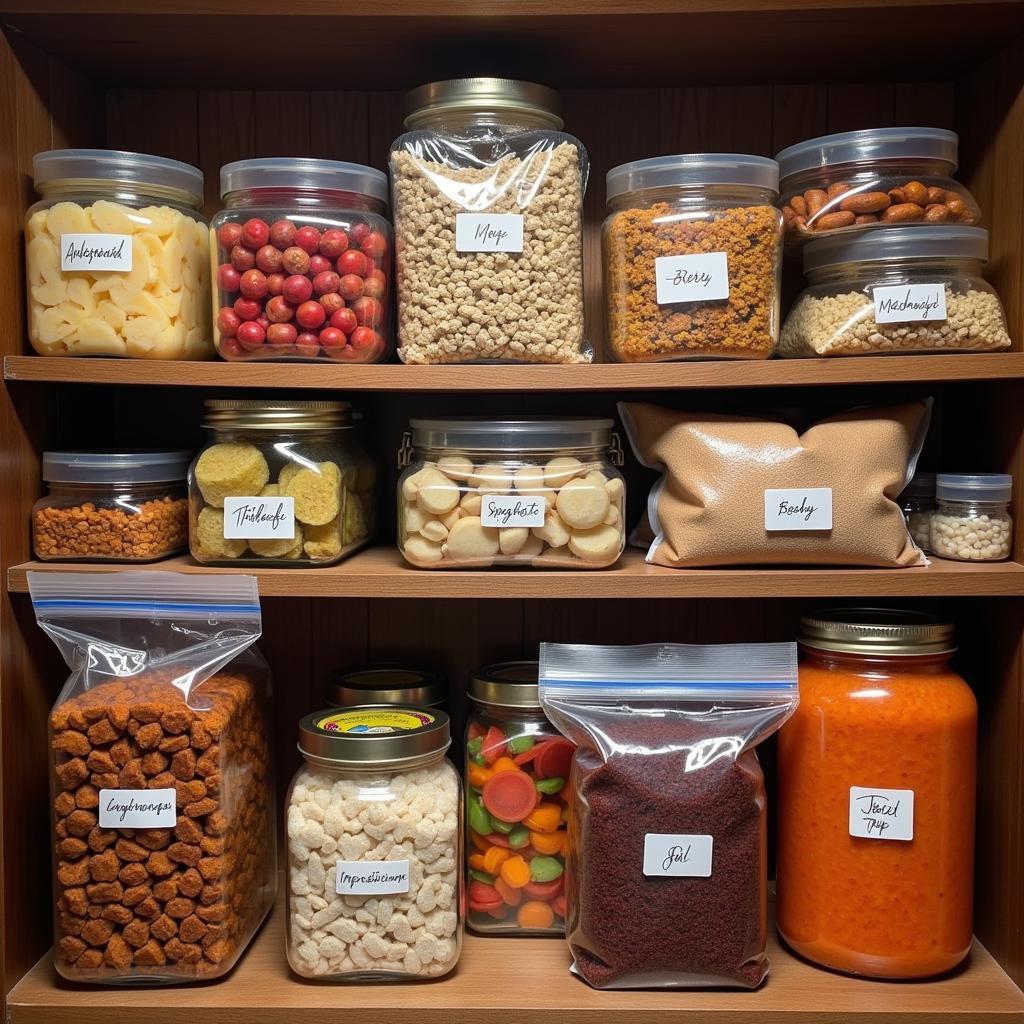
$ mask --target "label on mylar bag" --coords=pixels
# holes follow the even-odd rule
[[[779,488],[764,490],[764,503],[765,530],[770,532],[777,531],[819,531],[832,529],[832,488]]]
[[[481,214],[459,213],[456,217],[456,252],[508,252],[521,253],[523,249],[523,216],[518,214]]]
[[[709,835],[659,834],[649,833],[645,835],[643,872],[645,876],[673,876],[708,877],[712,874],[713,837]]]

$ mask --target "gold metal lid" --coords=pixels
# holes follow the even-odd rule
[[[541,708],[538,689],[538,672],[539,666],[537,661],[522,660],[496,663],[478,669],[470,677],[468,692],[471,699],[478,703],[502,707]]]
[[[560,115],[560,98],[554,90],[535,83],[492,77],[473,77],[433,82],[417,87],[408,93],[406,99],[408,113],[404,121],[406,128],[417,128],[445,113],[462,112],[518,114],[535,123],[558,129],[562,129],[563,121]]]
[[[447,682],[439,673],[407,666],[388,664],[380,664],[360,667],[343,673],[327,687],[327,702],[338,707],[374,705],[398,705],[434,708],[442,705],[446,697]]]
[[[449,717],[442,711],[396,705],[392,706],[367,706],[343,709],[333,708],[309,714],[300,720],[298,749],[305,756],[318,761],[353,768],[402,766],[443,754],[451,744]]]
[[[248,429],[287,430],[320,430],[344,427],[351,424],[351,408],[349,403],[336,401],[273,401],[254,399],[209,399],[205,403],[204,427],[234,427]]]
[[[803,646],[819,650],[867,655],[906,656],[948,653],[955,650],[953,624],[918,612],[883,608],[840,608],[802,617],[798,640]]]

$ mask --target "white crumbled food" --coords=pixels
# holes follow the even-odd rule
[[[984,514],[978,515],[955,515],[935,511],[931,517],[930,543],[932,552],[940,557],[966,561],[997,561],[1009,558],[1012,532],[1012,524],[1009,517]]]
[[[306,764],[295,778],[287,809],[289,912],[287,944],[289,963],[298,974],[311,978],[373,973],[438,977],[453,969],[459,954],[460,805],[458,776],[447,760],[389,777],[340,773]],[[410,887],[408,893],[374,896],[337,895],[335,866],[338,861],[409,861]]]
[[[582,223],[583,187],[579,148],[568,141],[520,157],[508,155],[485,167],[455,168],[400,150],[391,154],[396,238],[399,356],[406,363],[427,364],[487,361],[570,363],[590,361],[584,335]],[[523,252],[457,252],[455,246],[456,215],[463,212],[523,215]]]

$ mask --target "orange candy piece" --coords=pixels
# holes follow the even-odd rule
[[[474,762],[470,761],[467,767],[467,780],[470,786],[481,788],[490,779],[493,774],[493,770],[479,765]]]
[[[512,853],[507,849],[497,846],[492,846],[482,857],[483,865],[482,870],[491,875],[498,875],[500,869],[503,863],[511,857]]]
[[[500,772],[513,771],[520,771],[521,769],[511,757],[503,756],[497,759],[490,768],[490,774],[496,774]]]
[[[557,831],[562,819],[562,808],[560,804],[549,802],[542,802],[523,820],[523,824],[532,832],[553,833]]]
[[[500,877],[505,884],[514,889],[521,889],[530,882],[531,878],[529,863],[521,856],[513,855],[502,863],[500,869]]]
[[[554,921],[554,912],[547,902],[531,900],[524,903],[519,907],[516,917],[518,925],[525,929],[547,929],[551,927]]]
[[[546,856],[555,856],[563,853],[565,845],[565,832],[560,830],[552,833],[536,832],[530,832],[530,844],[537,853]]]
[[[514,907],[518,907],[522,901],[522,891],[510,886],[500,877],[495,878],[494,887],[508,906]]]
[[[469,856],[468,863],[471,869],[482,871],[487,871],[485,857],[485,855],[481,853],[474,853]]]

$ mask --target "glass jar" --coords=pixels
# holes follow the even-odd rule
[[[428,669],[422,669],[396,664],[376,664],[349,670],[340,674],[328,687],[327,702],[332,707],[345,707],[375,705],[404,705],[422,708],[444,708],[447,694],[447,682],[441,674]]]
[[[189,469],[189,534],[192,557],[205,564],[302,567],[331,565],[352,553],[369,541],[369,525],[373,520],[374,491],[359,490],[358,457],[348,403],[319,401],[207,400],[204,425],[212,437]]]
[[[494,664],[478,670],[470,677],[469,694],[472,704],[467,724],[465,753],[468,856],[468,926],[478,933],[505,935],[562,935],[565,929],[566,899],[564,887],[568,778],[575,746],[558,732],[542,712],[538,692],[538,663],[532,660]]]
[[[232,360],[332,360],[363,363],[385,360],[390,351],[390,287],[392,231],[386,216],[388,204],[387,178],[382,172],[364,165],[308,158],[260,158],[230,163],[221,168],[221,195],[226,207],[211,222],[215,319],[214,332],[220,356]]]
[[[298,746],[306,762],[295,775],[286,798],[288,878],[286,940],[288,963],[302,977],[334,981],[405,981],[446,975],[458,961],[462,938],[461,880],[462,874],[461,787],[458,773],[444,755],[450,744],[449,718],[442,711],[396,706],[321,711],[301,719]]]
[[[25,226],[29,340],[39,355],[99,355],[163,359],[201,359],[213,356],[209,338],[209,240],[202,210],[204,177],[201,170],[176,160],[136,153],[107,150],[74,149],[43,152],[33,157],[34,185],[42,199],[27,210]]]
[[[977,203],[964,186],[951,178],[958,166],[958,135],[942,128],[895,127],[852,131],[812,139],[786,148],[775,156],[780,166],[783,213],[789,239],[800,240],[835,231],[855,232],[871,225],[895,225],[919,222],[933,224],[977,224],[982,217]]]
[[[903,510],[911,536],[919,548],[928,554],[931,550],[930,534],[932,515],[936,507],[935,498],[936,477],[934,473],[926,472],[917,472],[899,497],[898,501]]]
[[[779,736],[777,919],[782,938],[800,955],[832,969],[881,978],[923,978],[950,970],[966,956],[971,946],[977,709],[972,689],[948,665],[954,649],[952,626],[916,613],[879,609],[837,610],[804,619],[801,628],[800,705]]]
[[[611,212],[603,224],[602,237],[609,356],[618,361],[641,362],[693,358],[767,358],[773,354],[778,338],[783,229],[781,215],[774,205],[778,197],[778,166],[764,157],[727,154],[692,154],[640,160],[613,168],[607,175],[607,201]]]
[[[624,480],[612,462],[612,419],[490,420],[411,420],[411,449],[401,457],[404,468],[398,484],[398,546],[407,562],[422,569],[473,568],[501,565],[592,569],[612,565],[621,555],[625,540]]]
[[[395,218],[399,357],[406,363],[522,362],[531,363],[572,363],[590,361],[591,351],[585,340],[583,297],[583,201],[588,169],[587,154],[580,140],[563,132],[557,94],[539,85],[494,78],[471,78],[427,84],[409,93],[406,132],[393,143],[390,156]]]
[[[932,553],[943,558],[964,561],[1003,561],[1011,556],[1013,525],[1009,509],[1013,482],[1010,474],[938,474],[936,478],[936,511],[932,514],[930,540]]]
[[[982,276],[988,257],[988,232],[974,227],[912,225],[852,235],[843,234],[811,241],[804,247],[804,267],[809,284],[798,298],[783,327],[779,347],[781,356],[841,356],[925,352],[986,351],[1006,349],[1011,343],[1000,298]]]
[[[32,511],[33,546],[36,557],[43,561],[71,561],[152,562],[180,552],[187,548],[188,528],[186,477],[191,456],[188,451],[155,451],[121,452],[96,451],[92,452],[43,452],[42,473],[48,494],[36,502]]]

